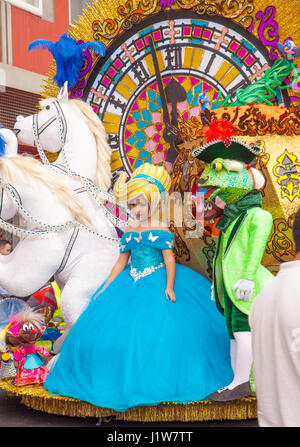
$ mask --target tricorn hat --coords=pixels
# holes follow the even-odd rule
[[[218,119],[213,121],[212,121],[206,133],[206,144],[195,149],[192,154],[194,157],[206,163],[210,163],[217,158],[234,160],[249,164],[261,153],[261,149],[256,146],[247,144],[233,136],[238,133],[236,129],[231,123],[224,119]]]
[[[250,164],[261,152],[261,148],[255,146],[251,146],[233,137],[229,141],[215,140],[212,142],[199,147],[193,151],[192,155],[202,161],[206,163],[210,163],[217,158],[227,159],[232,160],[240,161],[246,164]]]

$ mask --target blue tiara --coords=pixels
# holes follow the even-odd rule
[[[165,194],[165,189],[161,182],[155,178],[148,175],[142,174],[138,174],[138,175],[133,178],[133,179],[142,178],[158,187],[159,190],[163,197]]]

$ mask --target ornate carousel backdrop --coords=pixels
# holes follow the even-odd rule
[[[283,77],[280,88],[275,89],[275,102],[249,96],[247,102],[241,102],[241,92],[264,78],[268,71],[282,56],[275,45],[290,37],[294,40],[296,47],[300,46],[297,18],[300,12],[299,0],[291,0],[288,5],[282,0],[224,0],[218,1],[190,0],[96,0],[69,29],[69,34],[79,42],[95,40],[104,43],[107,48],[105,57],[100,58],[88,50],[84,51],[85,61],[77,83],[70,92],[70,98],[82,99],[90,105],[104,124],[112,151],[111,165],[114,181],[122,170],[129,173],[144,162],[164,165],[172,174],[173,190],[182,193],[191,190],[201,167],[200,162],[192,157],[192,150],[203,143],[205,131],[210,120],[214,118],[223,118],[233,123],[241,139],[258,144],[263,150],[255,166],[263,172],[266,182],[263,192],[263,207],[273,215],[273,226],[262,263],[276,275],[281,262],[291,260],[295,251],[291,235],[293,217],[300,204],[300,153],[299,144],[300,122],[300,84],[293,83],[293,75]],[[256,417],[256,399],[252,397],[227,403],[203,402],[186,405],[168,403],[157,406],[134,409],[119,413],[70,399],[50,396],[44,389],[31,387],[17,390],[7,382],[2,382],[2,387],[22,397],[22,402],[30,407],[51,413],[79,416],[105,416],[113,414],[119,419],[142,421],[187,421],[219,419],[243,419]],[[178,262],[189,266],[211,279],[213,259],[218,233],[214,222],[204,222],[205,232],[198,239],[186,237],[189,227],[185,224],[178,226],[171,220],[171,227],[176,237],[175,252]],[[57,68],[53,62],[42,89],[42,98],[57,97],[58,88],[53,79]],[[175,138],[163,138],[169,115]],[[163,82],[167,104],[162,100],[159,86],[158,70]]]
[[[70,27],[70,35],[78,41],[96,40],[105,43],[107,50],[105,58],[97,58],[88,49],[85,53],[85,63],[77,83],[70,93],[70,97],[82,99],[92,106],[105,125],[112,151],[111,165],[114,180],[123,169],[129,173],[143,163],[163,164],[169,169],[173,168],[173,191],[190,191],[200,166],[191,155],[191,150],[202,143],[206,122],[203,118],[199,97],[205,93],[209,99],[210,110],[218,118],[223,117],[234,124],[243,138],[260,144],[263,151],[258,163],[267,180],[264,190],[264,208],[272,213],[274,224],[267,246],[263,262],[272,272],[277,272],[280,262],[289,260],[295,254],[290,232],[293,215],[300,205],[300,168],[296,142],[300,129],[300,105],[299,83],[282,90],[276,89],[276,106],[272,104],[219,107],[224,99],[236,100],[236,93],[259,80],[281,55],[275,45],[292,36],[297,48],[300,44],[294,12],[300,9],[299,2],[295,0],[287,6],[285,2],[278,0],[272,2],[239,0],[208,1],[194,0],[113,0],[96,2],[85,10],[81,18]],[[205,233],[198,239],[185,238],[187,228],[172,225],[176,238],[176,259],[211,278],[212,262],[218,233],[215,229],[215,223],[205,222]],[[165,88],[176,81],[168,96],[167,90],[168,112],[177,109],[177,127],[183,137],[182,144],[174,146],[163,139],[165,120],[150,43],[151,35],[154,42],[156,57]],[[42,97],[57,96],[58,87],[52,80],[56,70],[54,61],[43,87]],[[291,77],[284,80],[285,84],[291,84]]]

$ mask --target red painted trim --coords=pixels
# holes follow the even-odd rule
[[[19,143],[18,146],[18,153],[21,154],[26,153],[32,155],[37,155],[38,153],[36,147],[23,144]]]

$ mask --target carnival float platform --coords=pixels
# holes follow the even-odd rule
[[[19,387],[12,384],[12,378],[4,379],[0,382],[0,387],[10,395],[20,398],[22,404],[32,409],[51,414],[74,417],[87,418],[87,417],[100,418],[104,418],[114,416],[116,420],[148,423],[155,422],[190,422],[220,420],[244,420],[257,418],[256,397],[252,396],[238,400],[227,402],[213,402],[209,400],[185,404],[165,403],[155,406],[136,407],[125,412],[118,412],[105,408],[97,407],[92,405],[87,402],[83,402],[72,398],[50,395],[43,386],[27,386]]]
[[[287,13],[286,3],[280,0],[271,2],[253,1],[225,1],[177,0],[170,2],[136,0],[130,1],[114,0],[110,2],[95,1],[86,10],[78,22],[71,26],[70,35],[78,41],[96,40],[105,43],[109,49],[105,59],[99,61],[89,50],[85,51],[85,62],[76,85],[69,93],[69,98],[85,100],[102,120],[112,149],[111,167],[114,180],[121,171],[130,172],[145,161],[172,167],[173,190],[182,193],[190,191],[199,171],[199,162],[192,157],[192,150],[204,143],[205,121],[200,117],[198,94],[207,92],[211,107],[211,117],[228,120],[237,127],[239,136],[249,143],[258,143],[263,151],[255,168],[262,171],[266,180],[263,196],[263,207],[273,215],[273,227],[263,260],[263,265],[276,275],[281,263],[291,260],[294,254],[291,230],[293,217],[299,205],[300,192],[299,155],[296,151],[300,130],[299,97],[295,95],[300,86],[292,86],[292,75],[284,90],[276,90],[276,106],[251,103],[221,106],[228,97],[234,98],[235,94],[260,79],[279,56],[275,43],[297,33],[297,22],[292,16],[297,3],[293,0]],[[19,399],[27,407],[47,413],[81,418],[114,416],[117,420],[141,422],[189,422],[219,420],[244,420],[257,418],[256,396],[221,403],[208,400],[186,404],[165,403],[155,406],[136,407],[120,413],[71,398],[51,395],[42,386],[15,387],[10,378],[0,381],[0,388]],[[163,122],[152,56],[148,48],[149,38],[153,34],[164,84],[168,85],[172,76],[187,92],[186,100],[181,102],[176,123],[184,141],[171,161],[165,158],[171,147],[162,138]],[[189,266],[211,280],[212,262],[216,247],[217,232],[214,224],[207,223],[204,235],[198,239],[186,239],[186,228],[178,228],[170,223],[175,236],[175,253],[178,262]],[[56,67],[53,62],[41,95],[44,99],[57,96],[58,88],[53,79]],[[300,39],[295,35],[297,47]],[[217,71],[214,62],[218,61]]]

